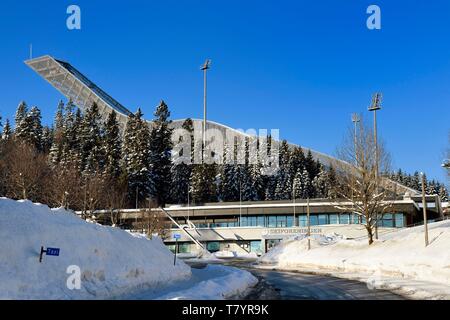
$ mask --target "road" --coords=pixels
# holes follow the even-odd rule
[[[353,280],[349,280],[328,276],[317,275],[301,273],[262,269],[257,269],[248,264],[236,262],[229,262],[228,264],[237,267],[245,269],[255,275],[260,280],[258,285],[254,289],[245,299],[258,300],[274,300],[278,299],[289,300],[403,300],[406,298],[385,290],[369,289],[365,283]]]

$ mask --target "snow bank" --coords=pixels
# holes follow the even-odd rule
[[[245,253],[239,253],[235,251],[218,251],[213,254],[216,258],[221,259],[234,259],[232,258],[239,259],[244,259],[242,260],[248,259],[253,260],[258,258],[258,256],[255,252]]]
[[[230,298],[238,298],[244,296],[248,289],[258,284],[258,279],[251,274],[250,272],[233,267],[218,265],[209,265],[202,269],[196,272],[196,276],[200,278],[199,282],[187,289],[177,291],[177,289],[165,295],[155,298],[159,300],[220,300]],[[207,280],[201,280],[202,277],[207,277]]]
[[[383,235],[369,247],[366,239],[356,240],[347,240],[335,235],[318,237],[311,239],[311,250],[307,251],[307,238],[290,239],[283,242],[260,258],[260,262],[274,264],[281,268],[291,269],[296,268],[306,268],[317,271],[324,270],[333,270],[383,276],[436,282],[450,286],[450,221],[443,221],[429,225],[429,246],[425,248],[423,226],[413,228],[403,229]]]
[[[177,259],[177,266],[173,266],[173,254],[167,249],[159,238],[150,240],[140,235],[134,235],[119,229],[86,222],[64,209],[50,209],[46,206],[28,201],[15,201],[0,197],[0,299],[95,299],[112,298],[146,288],[156,288],[173,281],[185,279],[191,276],[190,266]],[[81,289],[69,290],[66,284],[68,277],[67,268],[72,265],[79,266],[81,273]],[[42,263],[39,263],[40,246],[60,248],[60,257],[44,256]]]

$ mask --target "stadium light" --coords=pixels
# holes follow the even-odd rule
[[[372,102],[368,109],[370,112],[374,112],[374,133],[375,155],[375,181],[377,189],[378,191],[378,185],[379,165],[378,160],[379,156],[378,152],[377,131],[377,111],[381,109],[381,104],[382,94],[378,92],[374,94],[372,98]],[[375,234],[375,238],[378,239],[378,213],[376,213]]]
[[[210,69],[211,65],[211,61],[210,59],[206,59],[205,63],[199,68],[204,72],[204,110],[202,132],[202,140],[203,144],[202,149],[202,161],[204,161],[204,151],[206,143],[206,127],[207,107],[207,70]]]

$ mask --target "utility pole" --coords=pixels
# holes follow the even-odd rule
[[[210,59],[206,59],[205,63],[199,68],[203,71],[204,75],[204,96],[203,115],[202,136],[202,163],[204,160],[204,150],[206,146],[206,129],[207,109],[207,70],[210,69],[211,61]]]
[[[308,228],[307,232],[308,242],[308,250],[312,249],[311,248],[310,238],[311,234],[310,223],[310,201],[308,197],[307,202],[307,224]]]
[[[381,110],[381,104],[382,94],[380,93],[375,93],[373,96],[371,105],[368,110],[372,112],[373,110],[374,114],[374,134],[375,156],[375,175],[376,193],[378,193],[379,180],[379,154],[377,136],[377,110]],[[378,239],[378,212],[376,212],[375,227],[375,238]]]
[[[422,172],[421,174],[422,178],[422,196],[423,214],[424,223],[425,241],[425,247],[427,247],[429,243],[428,236],[427,216],[427,206],[426,202],[425,185],[425,176]]]

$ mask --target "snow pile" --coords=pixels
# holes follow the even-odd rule
[[[186,289],[179,290],[175,290],[165,295],[157,297],[158,300],[219,300],[233,298],[238,298],[244,296],[249,289],[257,284],[258,280],[250,272],[232,267],[219,265],[209,265],[202,269],[193,272],[200,278],[200,281],[194,285]],[[201,280],[201,277],[208,277],[204,280]]]
[[[324,270],[331,270],[354,273],[363,273],[383,277],[391,277],[436,282],[450,286],[450,220],[429,224],[429,239],[430,243],[428,247],[424,247],[424,237],[423,226],[398,230],[380,236],[380,240],[374,242],[370,247],[367,243],[367,239],[353,240],[346,240],[336,235],[318,237],[311,239],[311,250],[307,250],[307,238],[291,239],[283,242],[260,258],[260,262],[274,264],[281,268],[291,269],[304,268],[317,271]]]
[[[141,235],[134,235],[119,229],[86,222],[63,209],[50,209],[46,206],[28,201],[15,201],[0,197],[0,299],[96,299],[111,298],[147,288],[157,288],[170,282],[189,278],[191,274],[190,266],[177,259],[177,266],[173,266],[173,254],[167,249],[159,238],[149,240]],[[67,273],[68,266],[78,266],[81,272],[81,288],[70,290],[67,286],[67,279],[77,273]],[[43,261],[39,264],[40,246],[60,248],[60,257],[43,256]]]
[[[216,258],[221,259],[252,259],[250,260],[259,258],[258,257],[258,256],[255,252],[243,253],[239,253],[235,251],[218,251],[213,254]]]

